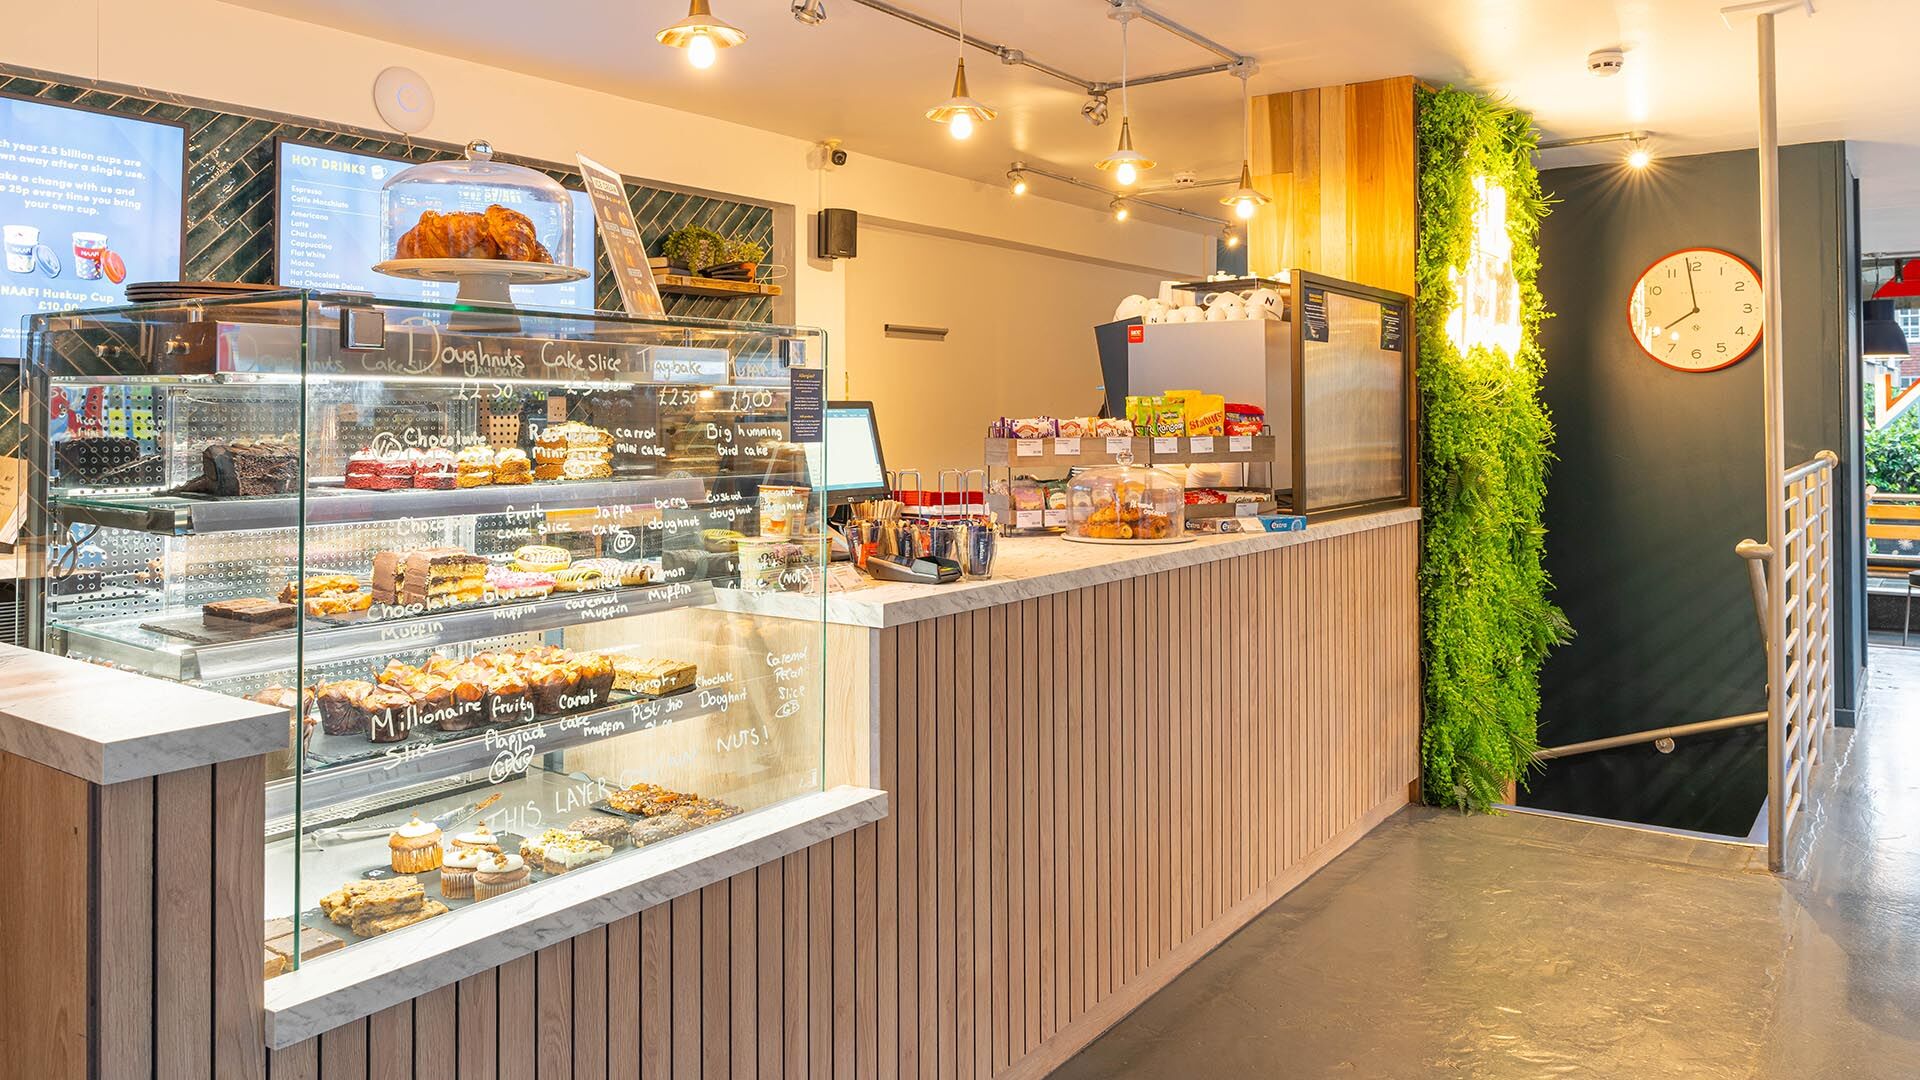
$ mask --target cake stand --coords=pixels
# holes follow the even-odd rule
[[[567,265],[504,260],[456,258],[387,259],[371,269],[385,275],[414,280],[458,282],[457,301],[511,306],[512,301],[510,286],[517,284],[553,284],[577,281],[587,276],[587,270]]]

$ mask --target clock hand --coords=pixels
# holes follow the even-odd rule
[[[1694,310],[1688,314],[1698,313],[1697,300],[1697,295],[1695,288],[1693,271],[1691,265],[1691,260],[1685,260],[1685,264],[1687,268],[1687,277],[1689,285],[1690,301],[1694,306]]]

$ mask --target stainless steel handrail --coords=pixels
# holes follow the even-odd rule
[[[1541,749],[1533,755],[1535,760],[1544,761],[1565,758],[1583,754],[1738,728],[1766,723],[1766,712],[1756,712],[1590,740]]]

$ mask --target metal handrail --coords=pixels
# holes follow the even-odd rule
[[[1606,737],[1553,747],[1540,749],[1533,756],[1536,761],[1546,761],[1600,751],[1725,730],[1766,723],[1766,712],[1756,712],[1626,734]]]
[[[1744,538],[1735,550],[1747,563],[1768,666],[1767,700],[1768,828],[1769,867],[1781,871],[1793,830],[1810,797],[1812,773],[1819,760],[1823,735],[1832,727],[1834,712],[1832,485],[1837,455],[1823,450],[1811,460],[1783,471],[1769,511],[1782,539],[1779,547]]]

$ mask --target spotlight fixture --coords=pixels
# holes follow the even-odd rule
[[[964,51],[966,40],[964,29],[964,0],[960,1],[959,8],[959,23],[956,35],[961,55],[957,59],[955,78],[951,98],[925,113],[929,120],[946,126],[950,135],[957,140],[964,140],[971,135],[976,124],[992,120],[998,115],[996,110],[971,97],[968,90],[964,65]]]
[[[1232,208],[1237,218],[1243,221],[1250,220],[1259,207],[1268,203],[1270,198],[1252,186],[1250,168],[1251,139],[1250,120],[1250,96],[1248,87],[1249,69],[1242,67],[1239,74],[1242,85],[1243,149],[1242,170],[1238,186],[1219,201]]]
[[[1133,11],[1128,7],[1119,7],[1109,14],[1120,22],[1122,33],[1122,68],[1120,89],[1122,94],[1122,125],[1116,150],[1095,163],[1101,171],[1112,171],[1116,182],[1123,187],[1132,186],[1138,179],[1139,173],[1154,168],[1155,162],[1134,150],[1130,133],[1130,120],[1127,104],[1127,30]]]
[[[686,50],[689,62],[696,68],[710,68],[715,61],[718,49],[743,44],[747,39],[747,33],[712,14],[708,0],[691,0],[689,14],[683,19],[659,31],[655,37],[661,44]]]
[[[1644,139],[1634,139],[1625,160],[1627,165],[1636,171],[1646,169],[1652,161],[1652,155],[1645,143]]]
[[[805,25],[816,26],[827,19],[825,0],[792,0],[790,10],[795,20]]]
[[[1117,196],[1111,202],[1110,209],[1116,222],[1126,222],[1129,218],[1131,213],[1130,206],[1126,199]]]
[[[1009,190],[1013,196],[1022,196],[1028,193],[1030,187],[1027,175],[1019,169],[1015,168],[1007,173],[1009,184]]]
[[[1236,249],[1241,242],[1241,235],[1230,222],[1222,226],[1222,239],[1227,249]]]
[[[1081,107],[1080,114],[1093,126],[1102,126],[1109,118],[1109,107],[1106,90],[1091,91],[1088,98]]]

